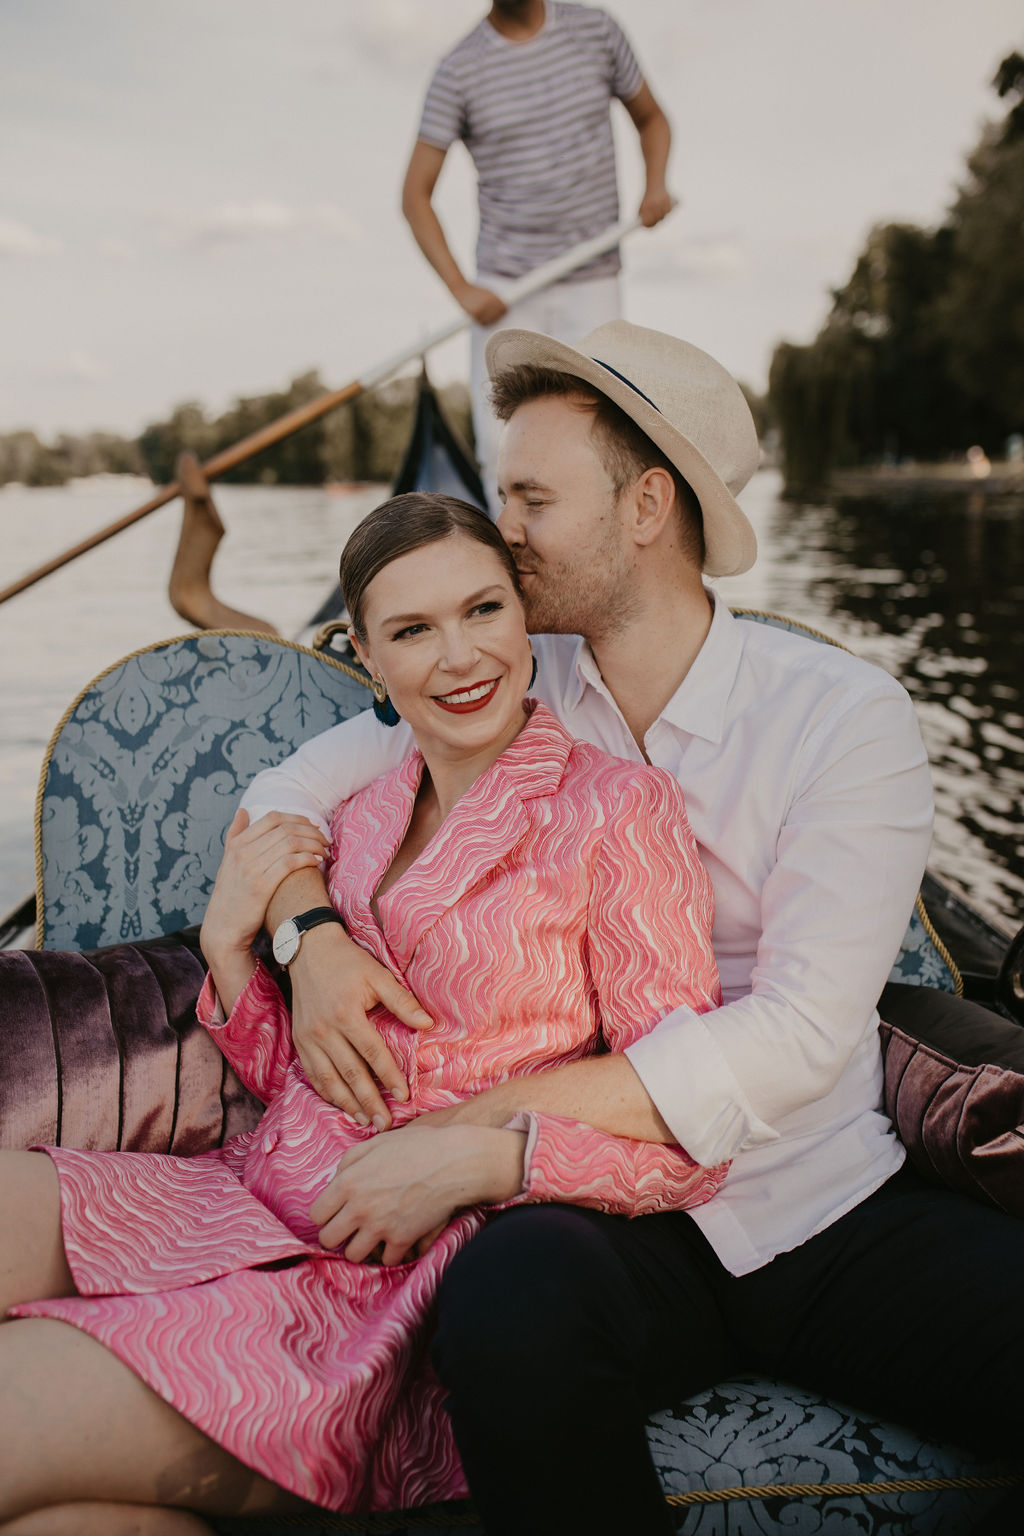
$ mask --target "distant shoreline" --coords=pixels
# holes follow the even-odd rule
[[[1015,462],[991,462],[987,474],[979,474],[967,463],[912,464],[843,469],[833,471],[829,480],[829,488],[832,492],[851,494],[908,490],[925,490],[951,493],[978,492],[987,495],[1024,493],[1024,464]]]

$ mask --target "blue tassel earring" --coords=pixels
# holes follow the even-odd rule
[[[384,725],[388,727],[395,727],[401,718],[388,695],[386,683],[379,673],[372,679],[372,690],[374,698],[373,711],[377,719]]]

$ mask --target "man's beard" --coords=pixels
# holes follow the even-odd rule
[[[537,573],[525,583],[524,605],[527,628],[533,634],[552,633],[580,634],[590,642],[607,640],[626,625],[635,613],[638,603],[619,561],[612,559],[612,548],[607,546],[608,562],[590,559],[585,565],[570,563],[552,567],[541,564],[529,567]]]

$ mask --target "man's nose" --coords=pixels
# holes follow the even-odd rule
[[[511,504],[506,502],[499,513],[496,521],[496,525],[507,545],[514,550],[523,546],[525,542],[523,535],[521,521]]]

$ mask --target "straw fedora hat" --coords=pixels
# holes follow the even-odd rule
[[[668,457],[695,492],[702,508],[706,548],[704,571],[713,577],[743,573],[755,562],[757,546],[755,532],[734,498],[756,470],[759,459],[758,439],[749,407],[737,383],[719,363],[694,345],[660,332],[615,319],[596,328],[580,341],[578,350],[541,333],[522,329],[504,329],[493,334],[486,345],[486,363],[491,379],[506,369],[527,364],[561,371],[585,381],[620,407]]]

